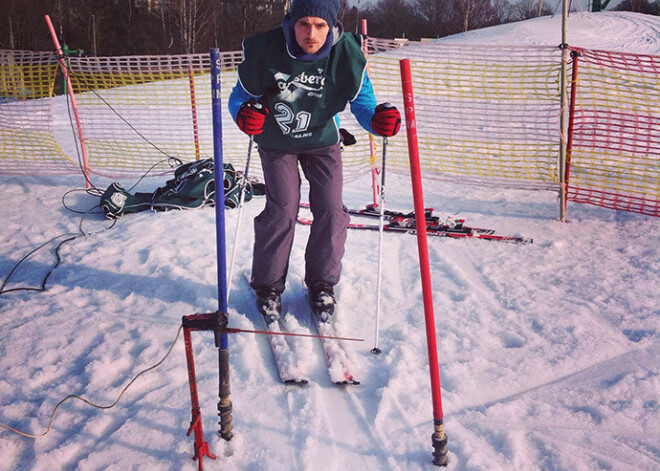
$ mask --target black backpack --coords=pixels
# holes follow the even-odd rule
[[[107,218],[116,218],[122,215],[151,209],[155,211],[166,211],[172,209],[192,209],[215,204],[214,160],[210,158],[179,165],[174,172],[174,178],[166,182],[165,186],[158,188],[152,193],[139,193],[131,194],[115,182],[108,187],[101,197],[100,205]],[[224,177],[225,208],[236,208],[239,204],[243,178],[241,172],[236,171],[231,163],[223,164]],[[265,195],[265,185],[256,182],[246,181],[244,201],[249,201],[253,195]]]

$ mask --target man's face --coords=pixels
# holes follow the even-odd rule
[[[295,37],[298,44],[306,54],[316,54],[325,43],[329,32],[329,25],[323,18],[307,16],[299,19],[294,25]]]

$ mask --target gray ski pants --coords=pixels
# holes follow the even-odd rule
[[[342,201],[343,180],[340,144],[294,153],[259,147],[266,189],[266,207],[254,220],[255,239],[251,283],[254,289],[269,287],[279,292],[284,291],[299,206],[301,181],[298,166],[298,161],[310,186],[309,197],[313,220],[305,252],[305,281],[308,286],[320,281],[335,285],[339,281],[349,218]]]

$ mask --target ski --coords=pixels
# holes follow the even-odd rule
[[[495,241],[507,242],[521,244],[526,244],[533,243],[533,239],[521,236],[512,236],[495,234],[493,230],[467,227],[456,229],[449,227],[445,227],[435,228],[427,226],[426,232],[428,236],[456,238],[471,238]],[[416,228],[394,224],[387,224],[382,227],[385,232],[398,232],[410,234],[417,234]],[[379,225],[363,224],[357,224],[351,223],[348,228],[362,230],[379,231]]]
[[[414,211],[406,213],[398,211],[388,210],[386,209],[384,213],[385,220],[389,222],[394,222],[405,223],[408,221],[412,221],[414,225],[415,215]],[[371,204],[362,209],[347,209],[348,213],[355,216],[362,216],[372,218],[380,218],[380,212],[379,208],[372,204]],[[427,225],[438,225],[440,222],[440,217],[433,214],[434,208],[425,208],[425,217]],[[309,203],[301,202],[299,206],[305,209],[310,209]]]
[[[332,382],[338,385],[356,385],[360,384],[352,372],[352,366],[347,351],[339,339],[327,337],[337,337],[337,333],[334,324],[330,321],[322,322],[317,316],[312,315],[315,321],[320,338],[323,350],[325,354],[330,378]]]
[[[285,384],[292,384],[303,385],[308,383],[308,378],[299,364],[299,360],[288,339],[286,326],[281,318],[268,322],[262,314],[258,312],[258,316],[264,321],[268,334],[269,343],[280,379]],[[246,276],[246,282],[248,282],[248,288],[256,300],[256,294],[253,289],[249,285],[249,281]]]
[[[415,213],[412,211],[407,213],[385,209],[384,213],[384,217],[387,222],[396,222],[400,224],[406,225],[415,223]],[[380,218],[380,212],[379,208],[371,204],[362,209],[347,209],[350,215],[367,217],[372,218]],[[427,227],[430,226],[434,227],[440,225],[440,217],[433,214],[434,208],[424,208]]]
[[[489,229],[465,226],[465,220],[449,218],[442,222],[440,217],[433,214],[433,208],[425,208],[426,231],[428,236],[458,238],[471,238],[523,244],[533,243],[533,239],[528,237],[496,234],[494,230]],[[411,234],[417,234],[415,212],[404,213],[404,212],[386,210],[384,216],[383,232],[397,232]],[[353,216],[372,218],[380,218],[380,210],[370,205],[363,209],[349,209],[348,213]],[[381,227],[377,224],[368,224],[349,222],[348,229],[379,231]],[[305,225],[310,225],[313,220],[299,216],[298,222]],[[308,209],[308,204],[304,203],[300,206]]]
[[[307,384],[309,380],[299,365],[298,359],[288,340],[286,335],[282,335],[287,332],[281,321],[277,320],[266,324],[266,327],[270,335],[268,334],[269,342],[281,381],[285,384],[293,384],[302,385]]]
[[[344,345],[340,342],[341,338],[337,335],[336,326],[332,320],[335,314],[336,301],[331,288],[325,287],[318,287],[313,295],[309,287],[307,287],[307,295],[311,311],[311,316],[315,322],[327,363],[329,374],[331,381],[338,385],[359,384],[352,372],[352,365]]]
[[[295,336],[316,337],[315,335],[290,333],[281,317],[270,322],[259,313],[265,324],[268,335],[269,343],[280,379],[284,384],[305,385],[310,381],[300,364],[298,356],[290,344],[290,337]],[[321,322],[318,317],[312,314],[326,359],[329,374],[331,381],[338,385],[359,384],[353,375],[350,360],[346,350],[341,340],[359,340],[361,339],[346,338],[338,336],[334,325],[330,322]],[[250,291],[256,299],[256,295],[250,286]]]

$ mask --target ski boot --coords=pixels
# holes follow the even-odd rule
[[[320,322],[329,322],[330,318],[334,314],[336,303],[333,286],[328,283],[317,283],[308,287],[308,298],[313,314],[317,316]]]
[[[257,303],[259,312],[262,314],[267,324],[269,324],[279,319],[281,312],[281,294],[271,288],[261,288],[256,290]]]

